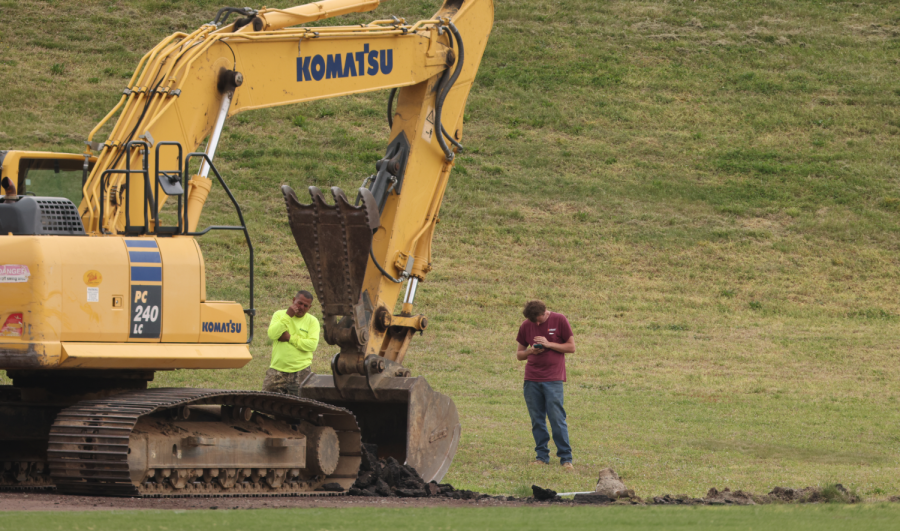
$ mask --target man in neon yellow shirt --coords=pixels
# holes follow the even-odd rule
[[[270,367],[267,371],[264,382],[264,391],[295,395],[299,396],[302,383],[311,375],[310,365],[319,340],[320,326],[317,318],[308,313],[314,297],[309,291],[302,290],[296,294],[290,307],[285,310],[276,311],[273,315],[268,331],[268,336],[273,342]]]

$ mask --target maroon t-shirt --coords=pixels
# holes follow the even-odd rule
[[[567,342],[573,334],[569,322],[563,314],[551,312],[549,318],[543,323],[539,325],[528,320],[523,322],[518,333],[517,342],[526,347],[533,345],[535,336],[543,336],[550,342],[562,344]],[[554,350],[545,348],[541,354],[532,355],[527,358],[524,380],[537,382],[566,381],[565,354]]]

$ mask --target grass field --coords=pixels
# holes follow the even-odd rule
[[[435,267],[417,297],[417,309],[431,319],[427,334],[414,340],[406,365],[458,404],[464,429],[459,451],[446,479],[455,486],[490,493],[522,494],[533,483],[563,491],[590,490],[598,470],[611,465],[641,497],[673,492],[701,496],[713,485],[764,493],[776,485],[798,487],[840,482],[870,502],[900,494],[900,347],[900,258],[900,77],[900,8],[895,1],[538,1],[497,1],[496,22],[467,110],[464,146],[445,199],[435,240]],[[79,152],[89,130],[112,107],[140,56],[165,35],[211,20],[221,1],[23,1],[0,1],[0,147]],[[311,284],[290,234],[278,185],[358,187],[384,152],[386,93],[241,114],[227,124],[216,162],[243,205],[257,252],[257,338],[263,338],[268,314],[286,305],[292,291]],[[579,350],[568,361],[567,407],[577,472],[528,467],[533,445],[521,393],[522,367],[513,356],[522,303],[538,297],[570,317]],[[212,235],[202,238],[210,296],[246,301],[246,254],[240,238]],[[239,371],[158,373],[154,385],[259,389],[271,347],[256,339],[253,362]],[[395,14],[411,20],[431,16],[436,0],[391,0],[371,14],[341,18],[351,24]],[[707,509],[640,514],[688,519],[697,515],[777,517],[782,509],[725,513]],[[869,513],[807,508],[804,519],[870,514],[873,527],[896,510],[880,506]],[[206,206],[207,223],[231,222],[231,210],[220,192]],[[313,369],[326,374],[333,348],[321,345]]]
[[[547,529],[596,529],[601,526],[610,530],[671,529],[710,530],[752,529],[833,530],[852,529],[862,531],[895,529],[900,506],[879,504],[874,506],[740,507],[714,508],[709,507],[595,508],[577,507],[527,508],[419,509],[318,509],[251,511],[168,511],[49,513],[2,513],[0,531],[40,530],[125,531],[240,529],[265,529],[275,531],[301,529],[326,529],[332,531],[350,531],[364,528],[420,531],[489,530],[529,531]]]

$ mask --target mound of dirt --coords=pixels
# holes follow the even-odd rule
[[[662,505],[699,505],[704,504],[704,500],[700,498],[692,498],[685,494],[672,495],[670,494],[666,494],[661,496],[656,496],[652,498],[652,503]]]
[[[707,505],[755,505],[756,503],[752,494],[739,490],[731,491],[728,487],[719,492],[716,488],[711,488],[703,500]]]
[[[841,484],[835,484],[824,487],[809,487],[802,489],[796,489],[776,487],[766,495],[764,503],[820,503],[824,502],[837,503],[859,503],[861,500],[858,496],[850,492]]]
[[[733,491],[727,488],[720,491],[712,487],[704,498],[692,498],[686,495],[669,495],[657,496],[653,498],[653,504],[702,505],[748,505],[782,503],[857,503],[861,501],[859,497],[848,491],[840,484],[823,487],[808,487],[801,489],[795,489],[780,487],[776,487],[766,495],[761,496],[739,490]]]
[[[511,501],[516,499],[501,496],[497,497],[466,490],[456,490],[451,484],[440,484],[432,481],[427,483],[422,479],[413,467],[399,463],[395,458],[391,457],[384,459],[377,459],[377,445],[369,444],[364,444],[360,472],[356,481],[348,491],[349,496],[380,497],[404,497],[409,498],[432,497],[442,497],[463,500],[471,500],[494,499]]]

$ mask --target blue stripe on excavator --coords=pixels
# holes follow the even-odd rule
[[[155,240],[125,240],[127,247],[144,248],[158,248],[157,244]]]
[[[161,259],[158,251],[145,252],[133,251],[129,251],[130,263],[161,263]]]
[[[131,281],[135,282],[145,281],[162,282],[162,271],[160,267],[137,267],[133,266],[131,269]]]

